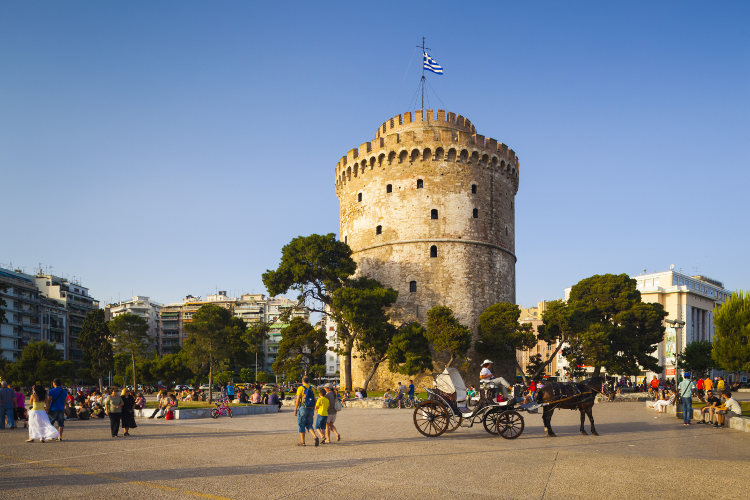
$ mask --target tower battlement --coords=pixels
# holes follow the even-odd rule
[[[337,162],[335,170],[335,183],[337,191],[349,181],[376,167],[386,168],[392,165],[412,164],[416,162],[452,162],[458,164],[472,164],[497,170],[511,178],[516,191],[518,185],[519,161],[514,151],[501,142],[477,133],[473,124],[466,118],[451,112],[427,110],[416,110],[413,116],[411,112],[398,115],[383,123],[376,133],[374,140],[363,143],[358,147],[350,150]]]

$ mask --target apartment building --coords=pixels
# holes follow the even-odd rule
[[[160,355],[162,355],[161,337],[161,323],[160,316],[163,305],[152,301],[146,296],[134,296],[132,299],[112,304],[108,304],[105,308],[105,319],[109,321],[123,314],[129,313],[143,318],[148,324],[148,332],[150,347],[152,349]]]

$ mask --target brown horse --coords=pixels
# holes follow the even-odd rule
[[[591,434],[598,436],[592,414],[592,409],[597,393],[610,397],[610,392],[603,377],[595,377],[578,382],[556,382],[546,383],[536,394],[536,403],[543,405],[543,413],[542,417],[546,435],[550,437],[556,436],[550,425],[553,412],[557,408],[571,409],[580,411],[581,424],[580,429],[581,434],[588,435],[584,428],[585,416],[588,415],[591,428]]]

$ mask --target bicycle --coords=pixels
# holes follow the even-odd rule
[[[216,408],[211,409],[211,417],[215,419],[221,416],[227,415],[232,419],[232,411],[227,399],[222,400],[215,403]]]

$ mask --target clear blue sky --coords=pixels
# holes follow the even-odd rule
[[[421,62],[415,47],[423,34],[446,75],[430,78],[429,105],[467,115],[481,133],[510,145],[520,157],[520,187],[516,200],[517,299],[523,305],[562,296],[563,289],[592,274],[666,270],[671,263],[689,273],[699,272],[723,281],[729,289],[750,289],[748,205],[750,182],[750,2],[421,2],[148,2],[4,1],[0,7],[0,262],[34,272],[41,262],[57,274],[76,276],[103,302],[140,294],[167,304],[188,294],[264,292],[260,273],[277,265],[281,247],[297,234],[338,232],[338,202],[333,188],[335,163],[347,150],[371,139],[385,118],[413,109]]]

